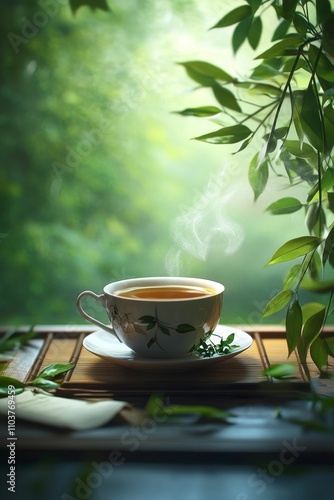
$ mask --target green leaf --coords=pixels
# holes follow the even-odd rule
[[[227,344],[231,344],[234,340],[235,339],[235,335],[236,334],[232,333],[228,335],[224,342]]]
[[[324,265],[328,260],[330,265],[334,268],[334,227],[332,227],[329,233],[326,238],[324,247],[322,260]],[[333,202],[334,204],[334,193],[332,193],[332,194]]]
[[[323,266],[320,254],[316,251],[311,254],[308,255],[312,257],[310,260],[310,264],[308,269],[311,280],[318,281],[320,276],[322,276],[323,270]]]
[[[307,353],[310,346],[320,333],[323,326],[323,322],[325,317],[325,313],[326,309],[322,304],[312,304],[312,309],[309,307],[309,312],[313,309],[313,313],[304,323],[302,334],[298,346],[298,350],[300,358],[302,363],[306,362]],[[304,310],[303,315],[304,317]]]
[[[252,136],[250,137],[244,141],[238,150],[234,153],[232,154],[236,154],[241,151],[247,148],[250,143],[252,140]]]
[[[249,182],[254,194],[254,200],[256,201],[261,194],[264,190],[267,184],[269,173],[267,160],[258,165],[258,158],[259,156],[257,152],[251,161],[249,167],[248,176]]]
[[[292,287],[299,278],[301,269],[301,264],[296,264],[289,270],[285,278],[282,287],[282,289],[294,288]]]
[[[233,34],[232,39],[232,46],[234,54],[236,54],[239,49],[245,41],[247,39],[252,23],[253,18],[254,17],[250,16],[240,22],[236,27]]]
[[[324,211],[322,207],[319,203],[314,203],[309,205],[307,209],[306,218],[305,216],[306,221],[305,222],[310,234],[323,234],[324,229],[326,220]]]
[[[303,99],[303,95],[300,93],[295,93],[293,94],[294,100],[294,104],[292,112],[293,120],[296,132],[301,144],[305,143],[304,142],[305,136],[301,115],[301,114]]]
[[[250,28],[248,32],[248,39],[249,43],[253,50],[256,50],[260,41],[262,33],[262,21],[260,16],[258,16],[254,18]]]
[[[298,0],[283,0],[283,3],[282,7],[283,7],[282,11],[282,15],[286,20],[290,20],[293,19],[298,2]]]
[[[176,331],[179,333],[186,333],[197,330],[195,328],[195,327],[189,324],[180,324],[176,327]]]
[[[186,109],[182,111],[176,112],[175,113],[185,116],[209,117],[213,116],[221,112],[222,111],[221,109],[214,106],[201,106],[203,107],[191,108],[186,108]]]
[[[224,107],[240,112],[242,110],[241,109],[233,93],[227,89],[219,85],[213,85],[212,88],[215,97],[220,104]]]
[[[300,301],[296,300],[292,302],[287,311],[286,318],[286,334],[288,349],[288,356],[292,355],[291,354],[297,346],[301,335],[303,318],[302,317],[302,310],[299,302]]]
[[[331,212],[334,213],[334,193],[330,192],[327,193],[328,201],[328,207]]]
[[[322,31],[323,35],[322,42],[323,49],[332,57],[334,56],[334,45],[333,41],[334,21],[334,13],[328,12],[329,13],[324,13],[324,18],[322,22]],[[325,0],[326,2],[329,0]]]
[[[313,293],[326,294],[331,292],[334,291],[334,282],[333,280],[321,281],[322,282],[311,280],[303,280],[302,284],[302,288],[309,291]]]
[[[223,28],[238,23],[247,17],[252,15],[252,8],[248,5],[244,5],[239,7],[238,7],[227,13],[224,17],[219,20],[217,24],[212,27],[211,29],[219,28]]]
[[[281,72],[280,68],[273,67],[272,65],[268,64],[268,61],[263,61],[262,63],[255,67],[255,68],[251,74],[251,79],[263,81],[264,80],[270,79],[274,77],[278,76],[282,73]],[[281,94],[281,89],[277,87],[274,88],[278,90]],[[260,85],[260,92],[262,88]],[[259,84],[263,86],[263,83]]]
[[[290,301],[294,293],[290,290],[284,290],[282,291],[281,291],[266,305],[262,314],[263,318],[271,315],[279,311],[285,307]]]
[[[311,302],[304,304],[302,308],[303,316],[304,323],[308,320],[314,315],[323,310],[324,306],[324,305],[318,302]]]
[[[309,159],[312,160],[316,160],[317,156],[315,151],[313,147],[310,145],[306,143],[301,143],[300,141],[292,140],[286,140],[284,144],[285,148],[287,149],[289,153],[299,158]]]
[[[325,341],[319,337],[313,341],[313,342],[310,347],[310,354],[313,361],[316,365],[320,372],[322,372],[325,366],[327,365],[328,361],[328,354],[326,346]]]
[[[194,139],[197,140],[202,141],[214,144],[230,144],[239,142],[247,138],[251,134],[251,130],[247,127],[243,125],[235,125],[220,129],[214,132],[197,137]]]
[[[54,390],[60,387],[60,384],[52,380],[45,378],[39,376],[29,383],[29,385],[40,388],[46,390]]]
[[[282,363],[280,364],[272,365],[263,372],[264,375],[269,376],[280,379],[283,378],[289,377],[293,377],[297,376],[298,372],[298,367],[296,364],[286,363]]]
[[[300,112],[301,125],[305,134],[314,148],[321,152],[324,150],[324,132],[321,118],[319,112],[319,103],[317,95],[317,91],[312,82],[311,81],[308,87],[304,94],[302,102],[301,113]]]
[[[0,398],[3,398],[8,397],[8,388],[6,387],[2,387],[0,384]],[[16,388],[15,391],[15,395],[21,394],[26,389],[22,388]]]
[[[0,388],[2,389],[6,389],[6,392],[8,392],[8,386],[12,385],[13,386],[16,388],[23,388],[25,387],[25,383],[18,380],[14,378],[0,375]]]
[[[334,77],[333,73],[334,67],[330,60],[323,51],[319,52],[320,48],[312,44],[310,44],[308,52],[308,56],[312,65],[312,67],[316,68],[316,73],[318,77],[326,80],[333,83]]]
[[[66,372],[74,368],[75,364],[76,363],[70,362],[72,363],[59,363],[51,364],[47,366],[39,373],[38,378],[46,378],[50,377],[52,378],[58,375]]]
[[[287,19],[282,19],[277,27],[274,32],[272,39],[272,41],[274,41],[282,39],[285,37],[288,31],[291,24],[291,20],[289,21],[285,20]]]
[[[276,43],[269,49],[257,56],[256,59],[264,59],[273,57],[282,56],[286,55],[286,49],[292,48],[294,49],[301,44],[305,40],[299,36],[291,36]]]
[[[325,107],[324,112],[324,117],[323,115],[324,120],[325,138],[325,153],[331,154],[332,150],[334,146],[334,109],[330,103],[329,105]],[[330,169],[328,166],[327,170],[329,170],[334,171],[334,169]],[[334,67],[333,69],[333,74],[334,72]]]
[[[267,143],[266,146],[266,150],[265,154],[271,153],[275,151],[279,140],[284,140],[289,132],[289,128],[287,127],[280,127],[274,130],[271,130],[271,132],[263,136],[263,140]]]
[[[325,306],[322,305],[322,307],[319,307],[319,311],[312,315],[305,323],[303,329],[302,335],[306,343],[306,345],[310,345],[319,334],[321,330],[323,325],[323,321],[325,317],[325,310],[326,312]]]
[[[189,76],[194,80],[204,86],[212,86],[216,80],[222,81],[228,83],[230,83],[234,81],[233,77],[220,68],[207,62],[195,60],[191,61],[179,63],[181,65],[185,68]]]
[[[327,337],[323,340],[325,340],[325,343],[326,349],[328,353],[331,357],[334,357],[334,337]]]
[[[320,24],[324,21],[324,19],[330,16],[331,16],[331,4],[329,0],[316,0],[316,5],[317,23]]]
[[[262,4],[262,0],[246,0],[249,5],[250,5],[252,9],[252,13],[255,14],[258,9]]]
[[[306,36],[307,32],[310,28],[310,24],[309,23],[301,13],[297,12],[296,12],[293,19],[293,23],[297,33],[304,37]]]
[[[69,0],[72,12],[75,14],[78,9],[83,6],[87,6],[91,8],[92,10],[99,9],[106,11],[110,10],[106,1],[107,0]]]
[[[321,178],[321,191],[322,195],[326,195],[327,192],[333,187],[334,183],[334,169],[329,167],[328,166]],[[308,203],[314,203],[314,202],[319,200],[319,182],[317,182],[310,191],[307,198]]]
[[[277,97],[281,96],[282,92],[280,88],[273,85],[261,83],[253,83],[250,88],[249,91],[250,94],[260,95],[262,96]]]
[[[274,264],[291,260],[304,255],[316,249],[320,245],[323,240],[320,238],[313,236],[305,236],[290,240],[281,246],[274,254],[267,264],[268,265]]]
[[[303,206],[299,200],[295,198],[291,197],[286,197],[276,201],[267,207],[266,211],[270,211],[272,215],[288,214],[293,213],[301,209]]]

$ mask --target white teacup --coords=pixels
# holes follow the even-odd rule
[[[151,277],[149,278],[138,278],[119,281],[105,285],[103,294],[98,295],[91,291],[84,291],[78,296],[77,305],[80,314],[90,322],[109,332],[139,355],[147,357],[175,358],[187,355],[193,346],[215,329],[219,321],[222,309],[224,286],[220,283],[205,279],[180,277]],[[84,311],[82,305],[82,299],[87,296],[93,298],[104,306],[111,324],[107,325],[94,318]]]

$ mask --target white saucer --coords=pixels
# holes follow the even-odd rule
[[[214,343],[219,343],[221,338],[226,338],[229,334],[234,333],[235,337],[233,343],[238,346],[230,354],[215,355],[209,358],[202,357],[197,354],[190,354],[186,357],[169,359],[146,358],[136,354],[124,344],[121,343],[109,333],[103,330],[95,331],[84,338],[83,345],[88,351],[104,359],[126,368],[145,371],[151,370],[158,371],[180,371],[203,367],[214,363],[221,362],[237,355],[249,348],[252,343],[252,337],[247,333],[239,329],[228,326],[218,325],[214,332],[212,339]]]

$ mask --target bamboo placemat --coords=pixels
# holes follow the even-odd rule
[[[287,346],[283,327],[276,326],[258,326],[232,325],[248,332],[253,338],[253,343],[251,347],[235,357],[218,362],[208,367],[181,372],[165,372],[137,371],[118,366],[111,361],[102,359],[87,351],[82,345],[83,337],[92,332],[91,328],[76,326],[61,326],[37,327],[38,336],[31,341],[27,347],[17,353],[14,359],[4,369],[2,374],[28,381],[35,377],[46,365],[53,363],[63,363],[71,361],[75,361],[75,368],[65,376],[63,388],[72,388],[108,390],[116,395],[120,393],[150,393],[154,391],[209,393],[218,393],[231,388],[247,391],[251,385],[269,381],[273,382],[263,375],[263,370],[274,364],[283,363],[289,361],[299,363],[297,358],[293,353],[288,361],[287,354]],[[305,384],[306,380],[302,370],[299,365],[299,373],[293,383]],[[310,375],[318,373],[311,360],[309,360]],[[0,328],[0,334],[5,332],[6,328]]]

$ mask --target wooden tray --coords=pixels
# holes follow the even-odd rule
[[[2,371],[3,375],[14,377],[26,382],[32,379],[46,366],[52,363],[75,362],[75,368],[66,374],[62,387],[69,390],[95,389],[111,393],[118,397],[159,392],[173,394],[188,393],[211,395],[232,391],[245,393],[262,383],[270,382],[270,392],[277,384],[282,390],[282,383],[263,376],[263,370],[274,364],[294,361],[299,367],[299,375],[288,384],[288,390],[308,384],[305,375],[296,355],[292,354],[288,360],[284,328],[279,326],[257,326],[233,325],[251,334],[254,340],[251,347],[237,356],[202,369],[179,373],[157,372],[158,373],[128,370],[109,361],[102,359],[87,351],[82,345],[83,337],[95,330],[86,326],[35,326],[38,335],[27,346],[17,352],[14,359],[6,364]],[[318,372],[312,361],[307,360],[311,376],[317,377]],[[1,327],[0,335],[6,333],[6,327]],[[20,328],[17,333],[21,333],[27,329]],[[327,334],[334,335],[334,331],[328,330]]]

